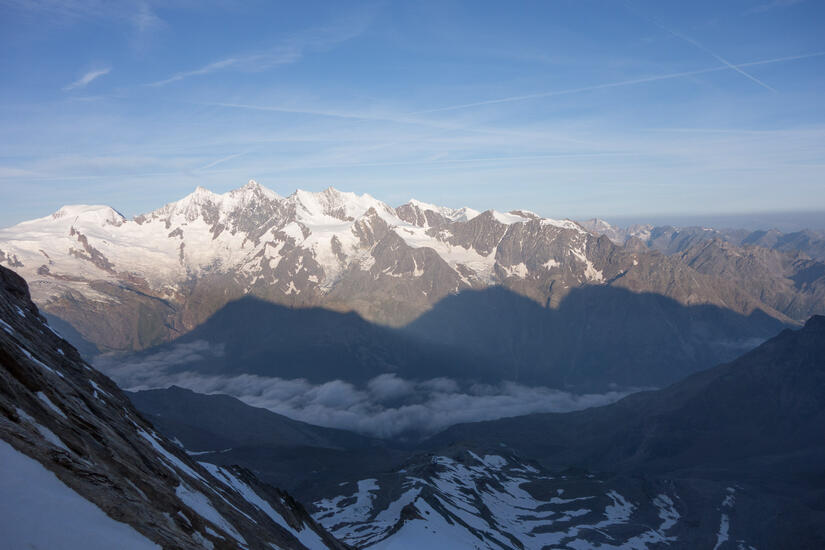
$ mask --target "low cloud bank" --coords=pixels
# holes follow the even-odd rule
[[[180,386],[200,393],[231,395],[252,406],[262,407],[291,418],[322,426],[345,429],[381,438],[404,437],[420,437],[433,434],[457,423],[480,421],[541,412],[564,412],[608,404],[624,396],[627,392],[614,391],[603,394],[576,394],[545,387],[530,387],[511,382],[504,382],[495,385],[470,383],[444,378],[438,378],[421,381],[406,380],[390,373],[377,376],[361,387],[342,380],[335,380],[316,385],[304,379],[285,379],[246,374],[228,376],[204,374],[185,368],[206,356],[223,354],[223,348],[202,341],[176,345],[169,350],[148,356],[116,359],[100,357],[95,365],[125,389],[133,391]]]

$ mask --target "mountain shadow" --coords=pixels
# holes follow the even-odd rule
[[[784,325],[758,310],[747,316],[711,305],[686,306],[666,297],[605,286],[589,286],[572,290],[556,309],[546,308],[501,286],[449,296],[408,326],[398,330],[368,322],[355,313],[342,313],[319,308],[295,309],[248,297],[227,304],[200,326],[171,343],[136,354],[128,360],[162,366],[172,371],[228,376],[246,374],[289,379],[304,378],[314,384],[340,380],[360,385],[382,374],[391,373],[408,380],[424,380],[441,377],[462,381],[495,384],[510,381],[582,392],[665,386],[690,374],[731,359],[780,331]]]
[[[498,365],[475,353],[436,343],[431,343],[398,330],[368,322],[354,312],[342,313],[321,308],[291,308],[252,297],[244,297],[223,307],[201,325],[174,341],[133,355],[131,360],[164,361],[171,370],[189,370],[204,374],[227,375],[250,374],[288,379],[303,378],[314,384],[338,379],[360,385],[381,374],[393,373],[406,379],[420,380],[441,377],[473,379],[491,381],[510,378],[511,374],[501,371]],[[199,349],[196,354],[186,353],[187,349]],[[208,343],[208,350],[197,345]]]
[[[345,430],[321,427],[294,420],[262,408],[253,407],[227,395],[205,395],[174,386],[166,389],[125,392],[137,409],[164,435],[181,443],[189,452],[196,453],[198,459],[224,466],[239,464],[254,470],[259,478],[266,482],[275,483],[307,502],[343,480],[359,479],[398,466],[409,454],[403,447]]]
[[[501,286],[449,296],[405,328],[405,332],[430,342],[478,353],[502,366],[504,371],[513,373],[513,380],[527,384],[538,384],[581,391],[600,391],[615,387],[659,387],[676,381],[692,373],[732,359],[780,331],[785,326],[759,309],[746,316],[712,305],[685,306],[667,297],[649,293],[636,293],[620,288],[598,285],[572,289],[557,309],[546,308]]]
[[[164,433],[171,433],[182,442],[187,450],[196,452],[217,451],[231,447],[254,445],[292,447],[315,447],[333,449],[364,449],[376,446],[384,446],[385,442],[347,431],[317,426],[291,419],[263,408],[253,407],[227,395],[205,395],[175,386],[169,388],[134,392],[125,392],[137,409]]]
[[[424,447],[437,448],[455,441],[469,441],[489,445],[504,445],[553,467],[571,466],[609,472],[674,474],[757,482],[764,486],[774,483],[802,486],[817,508],[825,512],[825,383],[825,317],[815,315],[800,330],[787,330],[733,361],[693,375],[662,390],[635,393],[610,405],[575,412],[540,414],[453,426],[432,438]]]

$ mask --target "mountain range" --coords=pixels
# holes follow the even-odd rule
[[[110,207],[75,205],[0,232],[0,452],[7,467],[0,474],[0,509],[5,542],[20,547],[86,546],[140,548],[648,548],[820,548],[825,546],[825,444],[825,299],[825,267],[819,234],[640,226],[618,229],[602,221],[552,220],[527,211],[452,209],[412,200],[395,208],[371,197],[329,189],[319,193],[297,191],[286,198],[254,183],[221,195],[200,188],[181,200],[129,220]],[[55,521],[42,522],[44,508]]]
[[[284,198],[252,181],[247,186],[219,195],[202,188],[155,211],[128,219],[108,206],[66,206],[51,215],[0,231],[0,264],[16,270],[29,281],[34,299],[46,313],[70,323],[79,334],[102,351],[138,350],[171,340],[197,327],[228,302],[249,295],[290,307],[321,307],[338,311],[354,311],[370,322],[395,327],[408,325],[449,295],[500,285],[545,307],[557,307],[572,290],[586,286],[606,286],[663,295],[685,305],[711,304],[747,316],[758,310],[782,323],[800,322],[821,308],[822,264],[812,259],[792,272],[766,274],[795,281],[774,296],[727,276],[725,268],[702,269],[675,255],[661,254],[646,246],[619,245],[573,221],[547,219],[525,210],[505,212],[446,208],[412,200],[396,209],[370,196],[329,189],[319,193],[298,191]],[[764,277],[759,263],[754,279]]]

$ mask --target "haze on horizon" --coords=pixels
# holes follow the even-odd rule
[[[557,218],[653,221],[668,217],[697,220],[725,213],[726,219],[813,220],[825,209],[823,173],[825,146],[825,40],[821,32],[825,5],[816,1],[759,0],[662,5],[653,1],[529,3],[517,12],[505,5],[449,2],[273,5],[269,3],[141,3],[118,5],[97,1],[0,1],[0,41],[4,81],[0,89],[0,227],[48,214],[66,203],[105,203],[130,216],[181,198],[199,184],[219,193],[238,187],[251,178],[284,195],[297,188],[319,190],[328,187],[372,195],[394,206],[413,198],[437,204],[501,210],[524,208]]]

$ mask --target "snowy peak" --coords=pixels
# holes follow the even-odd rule
[[[245,204],[258,200],[275,201],[282,201],[284,198],[277,193],[261,185],[254,180],[250,180],[247,184],[237,189],[231,191],[224,195],[224,200],[228,199],[235,199],[238,203]]]
[[[326,225],[344,222],[351,222],[365,215],[370,209],[374,209],[381,218],[388,219],[396,219],[394,210],[384,203],[367,194],[360,195],[350,192],[343,192],[330,187],[318,193],[301,190],[297,190],[285,200],[295,206],[296,213],[298,220],[309,225]]]
[[[51,219],[56,220],[69,220],[73,223],[78,222],[84,222],[103,226],[108,224],[113,225],[121,225],[125,220],[124,216],[109,206],[103,205],[80,205],[67,205],[62,207],[51,215]]]
[[[408,202],[397,209],[400,217],[409,223],[424,227],[435,226],[440,225],[442,221],[454,222],[459,221],[467,221],[478,215],[478,211],[465,207],[457,209],[439,206],[414,199],[410,199]]]

